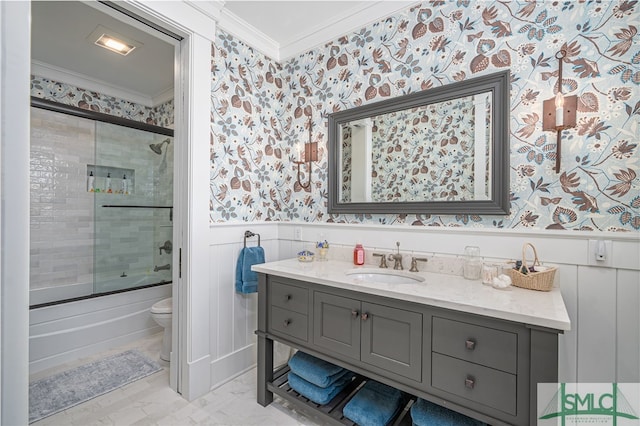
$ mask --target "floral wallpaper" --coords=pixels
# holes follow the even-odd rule
[[[640,56],[637,33],[640,16],[638,0],[578,0],[508,1],[434,0],[422,3],[338,39],[326,45],[279,64],[222,31],[212,47],[211,200],[210,218],[212,222],[265,220],[366,223],[546,229],[640,231],[640,204],[638,168]],[[326,115],[336,111],[505,69],[511,70],[510,141],[511,214],[507,216],[449,215],[328,215],[326,207],[327,194]],[[563,132],[561,173],[555,173],[556,133],[542,131],[542,103],[555,95],[558,85],[558,61],[554,56],[561,48],[566,51],[562,84],[563,93],[578,96],[577,127]],[[311,187],[306,190],[296,183],[296,144],[305,141],[310,118],[313,125],[313,139],[319,142],[319,161],[313,165]],[[302,166],[303,183],[307,172]]]
[[[434,201],[459,200],[469,200],[474,198],[474,184],[473,180],[474,160],[475,111],[472,96],[406,111],[396,112],[375,117],[373,129],[373,153],[372,175],[373,179],[372,200],[382,202],[407,201],[422,201],[426,198]],[[486,159],[482,158],[482,165],[486,168]]]
[[[152,108],[114,97],[76,87],[68,84],[59,82],[47,78],[31,75],[31,96],[94,111],[149,124],[167,128],[173,128],[174,122],[174,104],[172,100]]]

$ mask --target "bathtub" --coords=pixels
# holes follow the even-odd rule
[[[31,374],[128,343],[163,331],[150,317],[150,308],[157,301],[171,296],[171,283],[100,296],[70,302],[35,308],[30,310],[29,335],[29,365]],[[127,277],[127,283],[137,287],[149,282],[142,276]]]

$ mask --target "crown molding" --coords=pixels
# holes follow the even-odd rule
[[[221,16],[221,12],[225,5],[226,1],[211,0],[207,1],[187,0],[183,2],[192,7],[209,18],[215,21],[220,21]]]
[[[294,35],[288,43],[282,43],[279,47],[279,55],[280,61],[286,61],[339,38],[345,35],[388,17],[399,11],[405,10],[414,5],[417,4],[415,0],[411,1],[381,1],[371,2],[365,5],[359,5],[346,12],[342,18],[328,23],[321,23],[310,27],[304,32]]]
[[[154,107],[158,106],[167,102],[173,99],[174,99],[174,87],[171,87],[153,96],[152,101]]]
[[[72,85],[76,87],[125,100],[151,108],[165,102],[169,99],[173,97],[173,87],[169,87],[153,97],[137,92],[76,72],[39,61],[32,60],[31,65],[31,74],[50,79],[55,81]],[[168,98],[165,98],[168,92],[172,95]],[[156,102],[157,98],[161,102]]]
[[[221,9],[221,18],[218,22],[218,26],[225,31],[238,38],[248,45],[256,49],[277,62],[281,62],[280,55],[280,48],[279,43],[274,40],[245,21],[233,13],[226,9]]]
[[[407,9],[418,3],[415,1],[400,0],[396,1],[378,1],[356,6],[350,10],[340,19],[327,23],[319,23],[298,34],[292,34],[290,41],[279,43],[254,27],[230,11],[224,8],[224,2],[198,2],[199,6],[208,3],[215,3],[222,6],[217,24],[223,30],[240,39],[245,43],[280,63],[305,53],[317,47],[337,39],[344,35],[387,17],[399,11]]]

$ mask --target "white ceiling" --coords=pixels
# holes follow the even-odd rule
[[[101,11],[109,9],[94,2],[95,8],[79,1],[34,1],[32,5],[32,73],[150,106],[166,101],[172,97],[173,79],[174,46],[167,37],[138,24],[134,26],[124,23]],[[307,51],[411,5],[414,1],[397,0],[389,1],[269,1],[220,0],[203,1],[191,0],[189,4],[215,18],[221,28],[277,61],[282,61]],[[144,45],[125,57],[94,45],[85,39],[100,25]]]
[[[32,3],[32,40],[31,45],[32,73],[74,84],[86,89],[95,90],[101,89],[105,93],[114,96],[120,95],[119,90],[128,96],[119,96],[129,100],[151,106],[161,101],[165,92],[172,92],[173,80],[174,46],[147,33],[122,22],[92,7],[77,1],[70,2],[54,1],[37,1]],[[99,47],[86,39],[95,30],[98,24],[143,44],[128,55],[124,56]],[[169,98],[174,97],[169,93]]]

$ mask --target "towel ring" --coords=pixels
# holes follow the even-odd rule
[[[252,232],[247,230],[244,234],[244,246],[246,249],[247,239],[248,238],[250,238],[256,236],[258,237],[258,247],[262,246],[261,245],[260,238],[260,234],[256,234]]]

